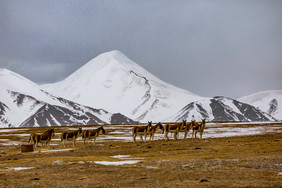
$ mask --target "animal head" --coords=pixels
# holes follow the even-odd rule
[[[206,121],[205,123],[206,119],[202,119],[202,126],[205,127]]]
[[[80,135],[82,132],[82,127],[79,127],[78,131]]]
[[[102,127],[104,126],[102,126],[98,128],[100,132],[101,130],[103,134],[106,134],[106,132],[104,128]]]
[[[152,125],[152,121],[148,121],[148,125],[147,126],[151,127]]]
[[[162,131],[162,135],[164,133],[164,129],[163,125],[159,122],[157,125],[158,127],[159,125],[159,127]]]
[[[54,128],[50,129],[49,128],[49,133],[51,133],[51,137],[53,137],[54,139],[55,133]]]

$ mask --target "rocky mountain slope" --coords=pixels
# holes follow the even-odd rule
[[[227,97],[216,97],[212,98],[199,96],[183,89],[178,88],[159,79],[147,71],[118,51],[112,51],[100,55],[93,59],[62,81],[56,83],[39,86],[33,82],[13,72],[6,69],[0,69],[0,127],[35,126],[47,126],[101,124],[105,123],[114,124],[127,124],[136,123],[136,121],[144,122],[151,121],[180,121],[184,119],[190,121],[193,115],[198,120],[205,118],[209,121],[273,121],[282,119],[281,106],[281,91],[275,91],[263,92],[235,100]]]
[[[72,101],[85,105],[94,106],[105,109],[112,112],[120,112],[131,118],[142,122],[153,121],[178,121],[182,119],[190,120],[192,114],[198,117],[204,117],[212,121],[220,120],[237,121],[239,120],[260,121],[274,120],[275,119],[249,105],[227,98],[208,98],[199,96],[185,90],[178,88],[163,81],[153,75],[128,58],[122,53],[118,51],[112,51],[100,55],[93,59],[62,81],[52,84],[42,85],[43,89],[57,96],[63,97]]]
[[[204,118],[208,121],[275,121],[276,119],[264,112],[248,104],[240,102],[236,100],[230,98],[224,97],[216,97],[212,98],[206,98],[198,101],[192,102],[188,104],[183,108],[174,116],[170,118],[174,121],[180,121],[184,119],[192,119],[193,115],[197,121],[199,121]]]
[[[279,120],[282,120],[282,91],[280,90],[273,90],[269,91],[264,91],[256,93],[246,96],[240,98],[237,100],[254,106],[259,109],[269,114]]]
[[[159,79],[147,71],[118,51],[112,51],[100,55],[90,61],[72,74],[62,81],[57,83],[42,85],[42,89],[46,90],[54,95],[68,99],[84,105],[93,106],[113,112],[119,112],[133,119],[144,122],[153,120],[154,121],[158,121],[166,118],[174,112],[180,110],[183,105],[198,99],[202,98],[192,93],[169,84]]]
[[[44,91],[36,84],[20,75],[6,69],[0,69],[0,127],[36,126],[50,126],[94,124],[105,123],[116,123],[120,124],[127,123],[135,123],[134,121],[119,113],[111,113],[102,109],[97,109],[81,105],[77,103],[58,97],[56,97]]]

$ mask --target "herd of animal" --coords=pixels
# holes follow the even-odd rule
[[[180,123],[166,124],[163,126],[160,122],[153,126],[152,122],[148,122],[147,126],[137,126],[133,127],[133,142],[136,142],[136,136],[140,135],[140,140],[144,141],[143,140],[143,136],[145,136],[145,141],[147,136],[147,135],[151,135],[149,140],[154,140],[154,135],[158,130],[162,130],[162,133],[164,133],[164,138],[165,140],[169,140],[168,133],[173,133],[174,135],[174,139],[177,140],[179,139],[179,134],[180,132],[184,132],[184,139],[186,139],[187,135],[190,130],[192,130],[192,138],[196,138],[197,133],[199,132],[201,140],[206,123],[204,118],[201,123],[193,121],[189,122],[188,123],[185,119],[184,121]]]
[[[140,140],[143,141],[143,135],[146,141],[147,135],[151,135],[149,140],[154,140],[154,134],[159,130],[161,130],[165,140],[169,140],[168,133],[174,133],[174,139],[177,140],[179,139],[179,133],[184,131],[184,139],[186,138],[189,131],[192,130],[192,138],[196,138],[198,131],[200,135],[200,139],[202,139],[203,132],[205,128],[206,123],[204,118],[201,122],[194,122],[196,121],[187,122],[184,120],[180,123],[174,123],[166,124],[163,126],[160,122],[155,125],[150,121],[146,126],[134,126],[132,130],[133,134],[133,142],[136,142],[136,136],[140,135]],[[86,141],[88,145],[90,139],[94,139],[94,145],[96,140],[100,133],[106,134],[105,130],[102,126],[94,130],[82,130],[81,127],[74,131],[70,131],[62,132],[60,136],[61,140],[61,144],[65,149],[65,142],[70,139],[73,143],[74,148],[76,140],[81,134],[85,146]],[[44,142],[49,149],[50,143],[55,134],[54,128],[49,128],[48,130],[41,134],[32,133],[29,138],[29,143],[33,144],[35,148],[38,147],[38,144],[41,143],[43,147]]]

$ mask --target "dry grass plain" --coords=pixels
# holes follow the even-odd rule
[[[280,131],[256,135],[229,137],[194,139],[189,138],[185,140],[173,141],[175,140],[166,141],[159,139],[153,142],[152,141],[132,143],[131,141],[125,141],[101,140],[95,145],[92,144],[84,146],[82,142],[78,142],[73,150],[70,143],[66,146],[69,150],[53,152],[46,151],[40,147],[36,152],[28,153],[20,153],[20,145],[0,145],[0,187],[282,187],[282,135],[281,130],[282,126],[280,123]],[[106,165],[94,163],[98,161],[114,162],[121,161],[122,162],[131,161],[138,162],[133,164],[115,165]],[[40,132],[45,128],[19,129],[17,134],[26,135],[31,131]],[[17,141],[18,137],[12,134],[1,134],[0,140],[13,140]],[[33,169],[19,170],[12,170],[16,167],[30,167]],[[51,145],[51,150],[56,150],[61,149],[60,145]],[[238,125],[229,128],[245,127],[248,125]],[[57,131],[59,132],[65,128],[61,127]],[[28,141],[28,135],[23,138]],[[108,133],[115,131],[108,129]],[[256,125],[250,125],[251,128]],[[116,132],[122,134],[122,131]]]

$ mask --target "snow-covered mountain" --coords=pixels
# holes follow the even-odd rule
[[[208,121],[275,121],[275,119],[268,114],[248,104],[240,102],[236,100],[226,97],[222,97],[206,98],[198,101],[192,102],[188,104],[183,108],[174,116],[170,118],[174,121],[189,120],[194,116],[197,121],[199,121],[204,118]]]
[[[135,123],[132,120],[120,114],[113,114],[101,109],[96,109],[78,104],[65,99],[56,97],[44,91],[36,84],[20,75],[6,69],[0,69],[0,127],[37,126],[51,126],[82,124],[87,124],[110,123],[116,122],[121,123]]]
[[[249,105],[241,103],[235,100],[223,97],[221,98],[211,98],[201,97],[190,92],[176,87],[165,82],[156,77],[125,56],[124,54],[118,51],[111,51],[100,55],[93,59],[62,81],[56,83],[44,85],[41,88],[53,94],[87,106],[102,108],[112,112],[119,112],[131,118],[142,122],[151,121],[179,121],[183,119],[191,120],[192,114],[199,119],[202,117],[212,121],[241,121],[245,120],[252,121],[260,121],[275,120],[272,117]]]
[[[280,90],[273,90],[269,91],[264,91],[256,93],[246,96],[240,98],[237,100],[254,106],[263,111],[266,112],[274,117],[279,120],[282,120],[282,91]]]
[[[39,86],[31,81],[17,74],[6,69],[0,69],[0,127],[68,125],[109,123],[111,124],[136,123],[132,120],[144,122],[151,121],[180,121],[184,119],[190,121],[193,114],[197,120],[205,118],[209,121],[273,121],[277,119],[282,119],[281,114],[281,91],[272,91],[267,94],[261,93],[253,96],[249,96],[236,100],[225,97],[213,97],[215,98],[202,97],[185,90],[178,88],[159,79],[132,61],[119,51],[113,51],[99,55],[93,59],[62,81],[56,83]],[[272,114],[276,119],[271,116]]]
[[[138,65],[128,58],[122,53],[118,51],[112,51],[100,55],[90,61],[72,74],[62,81],[57,83],[42,85],[43,89],[56,96],[59,96],[87,106],[102,108],[112,112],[119,112],[135,120],[144,122],[149,121],[160,121],[170,116],[180,110],[185,104],[202,98],[192,93],[169,84],[159,79]]]

